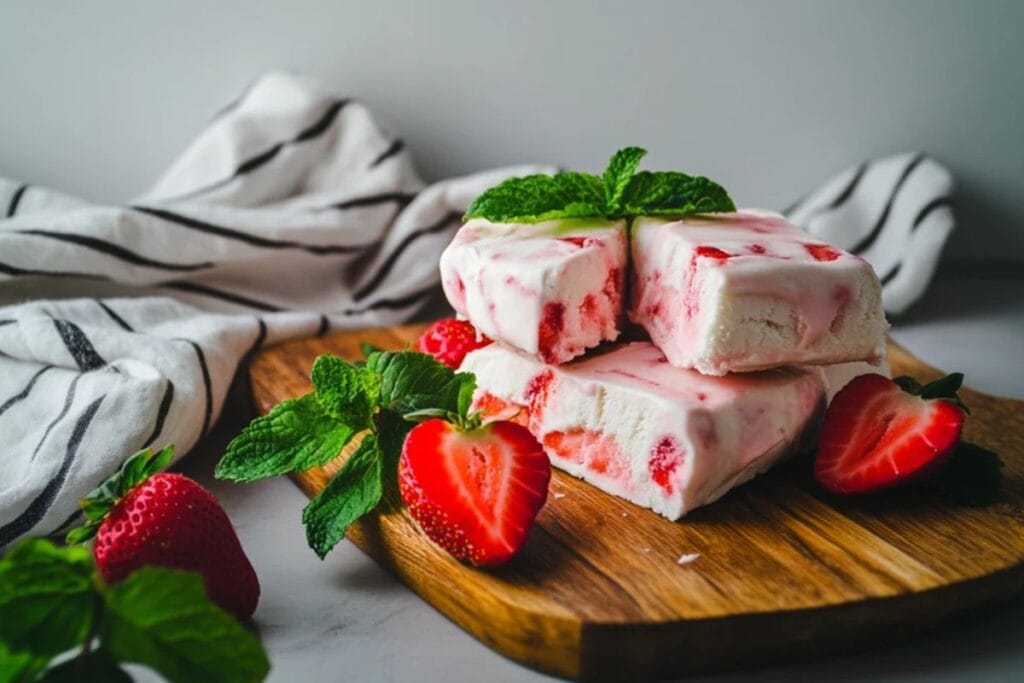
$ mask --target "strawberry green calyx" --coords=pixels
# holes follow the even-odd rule
[[[964,379],[963,373],[952,373],[930,383],[923,385],[914,378],[909,376],[901,376],[892,380],[906,392],[924,399],[945,399],[954,403],[966,413],[970,415],[970,410],[957,393],[961,387]]]
[[[71,530],[66,537],[66,542],[72,545],[84,543],[95,536],[105,516],[126,494],[153,475],[163,470],[173,460],[174,446],[170,445],[156,452],[149,448],[140,451],[128,459],[119,470],[80,502],[86,521],[84,525]]]

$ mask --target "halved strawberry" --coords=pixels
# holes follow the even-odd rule
[[[924,386],[909,378],[890,379],[873,373],[855,378],[836,394],[825,415],[814,471],[817,481],[831,492],[839,494],[863,493],[901,483],[928,469],[953,451],[960,440],[965,408],[955,393],[964,378],[958,373]]]
[[[399,486],[402,498],[414,518],[428,537],[458,559],[482,566],[498,565],[508,561],[524,544],[533,521],[546,500],[551,473],[550,463],[541,446],[529,431],[520,425],[505,420],[482,425],[463,425],[462,429],[447,421],[436,418],[421,423],[411,430],[405,441],[399,465]]]
[[[458,368],[467,353],[492,343],[490,339],[480,334],[471,323],[453,318],[439,320],[430,325],[422,334],[418,342],[418,349],[422,352],[432,355],[435,359],[454,369]]]

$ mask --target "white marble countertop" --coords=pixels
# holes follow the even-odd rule
[[[281,682],[327,680],[387,682],[534,681],[550,679],[503,658],[457,628],[347,542],[341,543],[322,563],[307,546],[299,517],[306,498],[285,478],[242,486],[212,480],[212,469],[224,444],[249,411],[243,394],[236,397],[212,437],[185,462],[183,470],[213,490],[225,506],[258,573],[263,593],[254,620],[272,660],[271,680]],[[913,313],[893,325],[892,337],[920,357],[939,368],[965,371],[968,385],[990,393],[1024,398],[1024,373],[1020,360],[1024,330],[1024,268],[1018,277],[1011,272],[998,277],[951,273],[938,280]],[[700,679],[708,681],[769,680],[1001,681],[1024,678],[1024,601],[1017,599],[919,638],[863,653]]]

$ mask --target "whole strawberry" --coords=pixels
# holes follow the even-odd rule
[[[422,352],[431,355],[440,362],[454,369],[458,369],[467,353],[492,343],[490,339],[480,334],[471,323],[453,318],[439,320],[432,324],[424,331],[419,340],[418,349]]]
[[[436,418],[421,423],[410,431],[405,441],[399,464],[399,486],[401,495],[411,514],[429,538],[458,559],[482,566],[498,565],[508,561],[524,544],[533,521],[546,500],[551,473],[550,463],[540,444],[527,429],[513,422],[501,421],[480,425],[478,413],[465,418],[454,417],[454,422]]]
[[[156,454],[150,448],[131,457],[117,473],[81,502],[87,523],[68,534],[68,543],[80,543],[95,536],[93,552],[97,567],[107,582],[117,583],[142,566],[153,565],[196,572],[203,577],[207,594],[212,601],[241,620],[249,619],[256,607],[260,591],[257,577],[224,510],[212,494],[193,480],[180,474],[159,472],[170,462],[174,448],[168,447]]]

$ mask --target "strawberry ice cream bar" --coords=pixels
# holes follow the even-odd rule
[[[444,292],[458,315],[467,319],[483,334],[550,363],[562,363],[584,353],[586,349],[617,338],[622,311],[622,287],[627,258],[625,224],[577,220],[553,221],[536,224],[498,224],[476,219],[463,226],[441,256],[440,267]]]
[[[641,218],[634,225],[631,244],[634,272],[634,287],[629,308],[629,318],[643,327],[673,365],[715,375],[756,370],[783,365],[826,364],[879,358],[884,349],[884,336],[888,327],[881,308],[881,286],[870,265],[863,259],[818,241],[773,213],[749,211],[674,221]]]
[[[554,465],[606,491],[675,520],[766,470],[805,441],[823,404],[822,380],[816,371],[787,368],[722,377],[705,376],[695,371],[670,366],[661,352],[648,342],[620,345],[600,354],[560,366],[545,366],[535,359],[496,344],[469,353],[460,368],[475,373],[478,382],[474,405],[488,417],[517,420],[526,425],[542,444]]]

